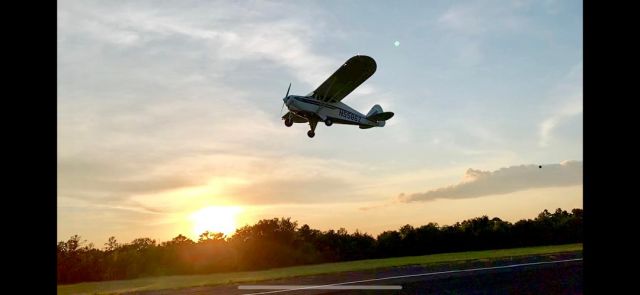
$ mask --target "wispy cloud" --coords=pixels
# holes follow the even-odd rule
[[[554,91],[553,97],[559,102],[546,118],[539,124],[539,138],[538,145],[541,147],[548,147],[551,141],[554,129],[564,121],[578,115],[582,114],[583,110],[582,72],[582,62],[572,68],[563,81],[561,81]]]
[[[478,65],[494,57],[491,36],[505,37],[506,43],[523,45],[511,49],[533,59],[547,62],[528,46],[518,30],[529,23],[529,2],[512,5],[499,2],[470,2],[435,5],[426,2],[417,9],[394,7],[394,17],[375,17],[360,6],[326,2],[256,1],[192,1],[170,2],[146,1],[63,1],[58,4],[58,189],[60,232],[83,229],[79,234],[128,229],[132,222],[179,223],[184,214],[201,206],[255,203],[280,208],[292,205],[323,206],[331,202],[349,201],[353,209],[396,193],[399,186],[413,192],[433,183],[450,183],[461,168],[446,166],[454,160],[464,168],[522,162],[519,155],[530,152],[511,145],[513,139],[488,124],[481,124],[455,109],[460,105],[471,105],[468,94],[474,81],[467,68],[446,72],[447,79],[430,79],[442,75],[442,69]],[[353,126],[332,127],[312,141],[304,135],[308,126],[284,127],[278,114],[288,82],[292,82],[292,94],[306,94],[323,81],[354,53],[370,54],[379,64],[378,73],[352,93],[346,103],[364,113],[375,103],[397,114],[384,129],[359,130]],[[542,123],[540,141],[548,140],[548,153],[565,147],[552,139],[573,108],[559,100],[552,111],[546,110],[534,120],[535,128]],[[420,11],[431,11],[428,28],[417,30]],[[442,97],[441,102],[428,104],[421,90],[429,88],[429,97]],[[509,113],[504,104],[496,104],[497,114]],[[503,86],[514,88],[518,81],[505,81]],[[438,137],[434,143],[420,139]],[[397,38],[403,46],[392,47]],[[472,101],[484,99],[480,92]],[[514,66],[497,61],[503,67]],[[566,28],[566,35],[576,29]]]
[[[486,33],[493,31],[504,31],[521,29],[526,23],[526,18],[519,15],[519,11],[524,6],[520,5],[503,5],[503,2],[498,1],[499,5],[487,5],[487,1],[466,1],[468,2],[455,3],[444,12],[437,20],[437,24],[446,29],[460,33],[472,35],[476,35]]]
[[[273,137],[275,131],[283,139],[291,135],[283,128],[273,128],[278,121],[271,118],[254,100],[255,94],[248,90],[228,85],[229,78],[246,62],[268,61],[276,69],[281,68],[302,79],[304,83],[315,86],[339,63],[315,52],[312,42],[313,32],[303,18],[282,18],[268,12],[285,13],[279,3],[259,3],[247,8],[243,4],[211,3],[200,10],[174,9],[167,4],[153,5],[143,2],[114,5],[106,3],[67,2],[58,8],[60,72],[59,141],[59,190],[62,195],[85,194],[88,199],[98,195],[127,196],[201,185],[212,177],[225,175],[219,171],[237,155],[250,150],[254,158],[264,153],[247,148]],[[224,155],[224,162],[205,171],[217,155]],[[196,163],[187,171],[182,171],[185,163]],[[206,154],[190,152],[196,150],[210,150]],[[223,143],[215,138],[227,138]],[[242,162],[253,161],[247,157]]]
[[[445,33],[443,42],[448,45],[455,56],[456,63],[464,67],[473,67],[481,64],[493,46],[488,40],[493,38],[497,35],[521,34],[528,29],[528,16],[522,13],[523,5],[510,4],[501,2],[475,1],[465,1],[463,2],[455,2],[437,17],[435,24],[438,29]]]
[[[388,206],[400,203],[400,201],[396,199],[388,201],[384,202],[382,202],[377,204],[364,206],[357,208],[361,211],[364,211],[375,210],[387,207]]]
[[[207,50],[214,60],[225,59],[225,64],[214,62],[219,67],[234,61],[266,60],[280,65],[312,87],[319,85],[332,69],[341,62],[317,53],[313,45],[317,32],[310,28],[308,20],[303,18],[271,16],[267,17],[269,11],[274,11],[278,6],[284,14],[283,4],[256,2],[252,10],[252,17],[248,18],[245,10],[240,9],[243,4],[223,3],[212,3],[209,7],[216,11],[226,11],[224,17],[216,12],[210,13],[205,9],[201,11],[193,11],[187,16],[185,12],[168,15],[158,8],[131,9],[127,7],[101,7],[103,13],[97,13],[95,7],[74,6],[74,10],[62,10],[61,32],[65,33],[61,38],[69,43],[68,35],[80,34],[118,46],[133,46],[143,44],[154,47],[167,41],[185,38],[191,43]],[[318,17],[314,19],[314,25],[318,26],[323,19]]]
[[[565,161],[559,164],[544,165],[540,169],[538,165],[525,165],[502,168],[496,171],[484,171],[472,169],[468,169],[464,176],[463,181],[457,184],[445,187],[435,189],[422,193],[415,193],[408,195],[400,194],[397,199],[401,202],[429,201],[439,199],[457,199],[474,198],[492,195],[510,193],[535,188],[569,186],[582,184],[582,161]]]
[[[353,194],[353,184],[341,178],[317,176],[312,178],[298,176],[286,179],[270,179],[265,181],[261,181],[242,186],[229,192],[229,195],[233,196],[235,201],[244,204],[287,204],[300,203],[304,204],[317,203],[326,203],[338,201]]]

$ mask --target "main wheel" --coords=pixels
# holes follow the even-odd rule
[[[316,134],[312,131],[310,129],[307,133],[307,135],[311,138],[313,138],[315,135]]]
[[[293,125],[293,121],[290,119],[285,119],[284,124],[286,125],[284,126],[291,127]]]
[[[325,121],[326,126],[331,126],[333,123],[331,119],[327,118]]]

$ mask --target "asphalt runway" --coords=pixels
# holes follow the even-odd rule
[[[477,261],[435,266],[414,266],[387,268],[378,270],[341,273],[228,285],[147,292],[137,294],[288,294],[462,294],[583,294],[583,265],[581,252],[498,260],[493,262]],[[317,289],[313,286],[319,286],[325,289]],[[379,291],[375,288],[387,288]]]

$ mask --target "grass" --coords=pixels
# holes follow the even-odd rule
[[[261,271],[225,273],[219,273],[203,275],[188,275],[153,277],[128,280],[83,283],[67,285],[61,285],[57,287],[58,294],[107,294],[138,291],[144,291],[166,289],[174,289],[244,282],[251,282],[300,276],[314,275],[350,271],[357,271],[400,266],[451,263],[473,260],[488,260],[501,258],[578,251],[582,251],[583,244],[574,244],[507,249],[448,253],[417,256],[363,260],[290,267],[273,269]]]

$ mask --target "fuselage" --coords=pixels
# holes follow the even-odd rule
[[[318,100],[308,96],[289,95],[283,99],[289,111],[299,116],[312,120],[325,121],[329,120],[333,123],[354,125],[383,126],[376,121],[368,120],[366,116],[350,107],[342,102],[330,103]]]

